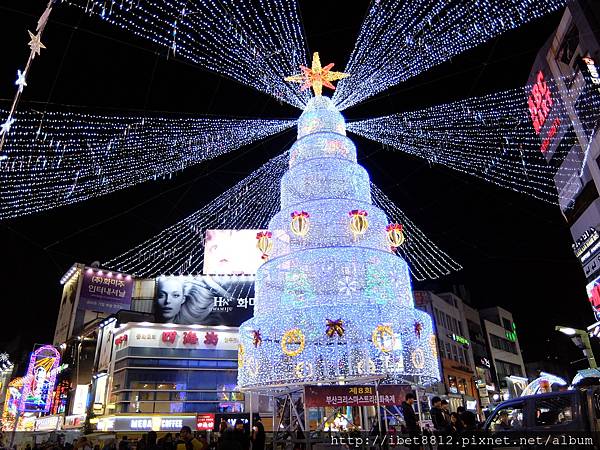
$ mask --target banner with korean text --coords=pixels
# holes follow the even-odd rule
[[[332,386],[305,386],[305,405],[308,407],[330,407],[353,406],[377,406],[377,397],[376,392],[379,396],[379,404],[382,406],[399,405],[404,401],[406,393],[413,391],[409,385],[379,385],[376,390],[375,385],[336,385]]]
[[[134,282],[131,276],[112,272],[105,272],[91,268],[87,268],[84,272],[79,301],[79,309],[90,311],[104,312],[111,314],[123,309],[128,311],[130,308]]]

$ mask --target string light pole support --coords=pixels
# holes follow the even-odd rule
[[[53,7],[57,0],[49,0],[49,1],[44,11],[38,20],[35,33],[28,30],[30,40],[29,42],[30,52],[24,70],[18,69],[15,84],[17,88],[15,95],[8,114],[4,122],[0,126],[0,157],[2,153],[6,137],[10,132],[10,130],[15,121],[14,115],[25,86],[27,86],[27,76],[29,75],[32,63],[36,56],[41,55],[41,50],[46,48],[41,39]]]

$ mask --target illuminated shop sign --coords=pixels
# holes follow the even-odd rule
[[[158,325],[153,327],[133,327],[122,334],[117,334],[115,341],[115,346],[117,351],[125,347],[133,347],[156,348],[192,349],[237,350],[239,343],[238,332],[215,328],[203,327],[195,328],[195,326],[181,326],[174,328],[167,325]]]
[[[215,415],[210,413],[202,413],[197,415],[196,426],[197,430],[213,430],[215,425]]]
[[[517,338],[516,325],[513,323],[512,322],[511,330],[506,330],[505,332],[505,336],[508,340],[512,342],[516,342]]]
[[[131,302],[134,281],[130,275],[124,275],[119,273],[107,272],[91,268],[87,268],[84,273],[80,295],[78,308],[89,311],[104,312],[109,314],[114,313],[122,309],[129,310]]]
[[[550,144],[552,140],[556,135],[559,129],[561,123],[560,118],[556,117],[553,122],[548,132],[547,136],[542,142],[540,149],[542,153],[546,153]]]
[[[170,431],[178,431],[184,426],[188,426],[193,429],[196,427],[196,415],[191,416],[173,415],[171,416],[168,415],[164,416],[121,416],[100,418],[97,425],[98,430],[103,431]]]
[[[540,134],[542,128],[548,116],[553,105],[553,103],[550,90],[544,78],[544,73],[540,70],[536,77],[536,81],[533,86],[530,94],[528,98],[528,106],[531,117],[532,123],[536,133]]]
[[[600,247],[600,235],[594,227],[591,227],[583,233],[572,246],[573,250],[575,254],[580,260],[583,265]]]
[[[166,430],[180,430],[183,425],[183,419],[171,419],[156,417],[151,418],[131,419],[130,422],[130,428],[133,430],[153,430],[157,431]]]
[[[87,402],[88,398],[88,385],[77,385],[76,387],[74,400],[73,402],[72,415],[81,415],[86,413]]]
[[[481,357],[479,361],[481,366],[488,367],[486,368],[491,368],[491,364],[489,359],[484,357]]]
[[[470,341],[466,338],[462,336],[454,334],[451,334],[450,336],[452,340],[466,346],[470,346]]]
[[[64,425],[63,428],[66,429],[72,429],[79,428],[83,427],[85,422],[86,416],[85,414],[81,415],[70,415],[65,417]]]
[[[37,418],[35,422],[35,427],[34,425],[36,431],[48,431],[60,429],[63,418],[63,415],[55,415],[53,416],[49,416],[45,417]]]
[[[582,59],[586,65],[589,75],[590,75],[592,84],[597,86],[599,93],[600,91],[600,74],[596,65],[595,60],[588,56],[589,57],[583,57]]]

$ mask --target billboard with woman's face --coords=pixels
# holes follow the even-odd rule
[[[254,276],[220,275],[200,275],[196,276],[164,276],[158,278],[154,306],[156,322],[163,323],[238,326],[253,316],[254,298]]]
[[[264,230],[206,230],[205,237],[205,244],[203,270],[203,274],[210,275],[227,275],[231,274],[240,275],[253,275],[262,264],[264,262],[261,257],[262,253],[256,248],[256,236],[258,232]]]

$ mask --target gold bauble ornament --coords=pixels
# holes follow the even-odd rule
[[[392,329],[390,325],[378,325],[374,330],[372,334],[372,339],[373,345],[383,353],[388,353],[392,351],[394,347],[395,343],[395,336]]]
[[[309,229],[309,220],[310,216],[308,212],[302,211],[296,211],[290,214],[292,219],[290,226],[292,232],[296,235],[302,237],[308,233]]]
[[[256,245],[258,249],[262,252],[262,259],[267,260],[273,248],[272,235],[271,231],[263,231],[256,234],[257,243]]]
[[[301,354],[305,347],[305,337],[300,329],[295,328],[287,331],[283,335],[281,341],[281,347],[284,354],[291,357],[295,357]],[[293,346],[294,348],[290,348]]]
[[[367,217],[368,213],[363,210],[353,210],[349,212],[351,218],[350,223],[350,229],[355,236],[363,235],[367,231],[369,223]]]

